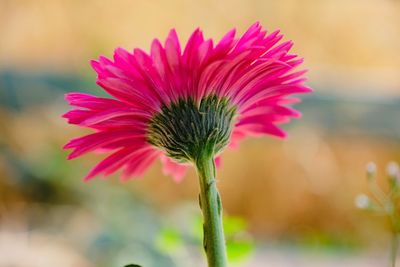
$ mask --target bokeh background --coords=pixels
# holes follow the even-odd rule
[[[392,0],[305,0],[301,1],[229,0],[172,0],[166,1],[106,0],[0,0],[0,267],[68,266],[79,267],[118,267],[137,262],[145,267],[205,266],[201,248],[201,218],[197,204],[198,184],[193,169],[179,185],[161,174],[160,164],[156,164],[142,179],[121,183],[115,175],[106,180],[97,179],[85,184],[81,179],[99,157],[92,154],[68,163],[61,147],[69,139],[85,132],[69,125],[59,116],[68,110],[62,94],[71,91],[80,91],[100,94],[101,89],[95,85],[95,75],[87,62],[100,55],[111,56],[115,47],[148,49],[153,37],[165,38],[170,28],[175,28],[184,42],[195,27],[201,27],[207,37],[219,38],[234,26],[241,33],[255,21],[259,21],[269,30],[281,29],[287,38],[295,41],[294,51],[305,58],[310,84],[316,91],[296,107],[303,112],[303,118],[286,126],[290,137],[284,141],[266,137],[244,141],[238,149],[224,152],[222,165],[218,172],[218,182],[227,216],[226,222],[230,245],[230,257],[234,266],[337,266],[343,264],[350,266],[384,266],[387,262],[390,234],[386,218],[366,214],[354,208],[354,197],[361,192],[366,192],[365,166],[368,161],[376,161],[383,177],[387,161],[400,161],[400,1]]]

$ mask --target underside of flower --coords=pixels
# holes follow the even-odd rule
[[[158,158],[162,161],[164,174],[173,175],[178,182],[184,176],[189,164],[181,164],[189,162],[194,163],[201,157],[214,158],[225,146],[236,147],[245,137],[269,135],[283,138],[287,135],[279,126],[301,115],[290,106],[300,101],[294,94],[307,93],[312,90],[304,84],[306,69],[297,69],[304,60],[290,52],[293,42],[289,41],[281,42],[283,35],[278,31],[267,33],[259,23],[255,23],[242,35],[235,38],[235,30],[230,30],[218,43],[211,39],[205,39],[200,29],[196,29],[183,47],[175,30],[171,30],[164,43],[155,38],[148,53],[138,48],[130,51],[121,48],[117,48],[112,59],[101,56],[98,60],[94,60],[90,63],[98,75],[97,82],[111,97],[106,98],[80,93],[68,93],[65,98],[71,105],[77,107],[63,115],[69,123],[95,130],[91,134],[71,140],[64,148],[74,149],[68,158],[72,159],[93,151],[110,154],[89,172],[85,179],[89,180],[98,175],[107,176],[122,169],[121,178],[140,177]]]
[[[211,95],[204,98],[197,104],[192,98],[184,99],[180,99],[176,102],[162,107],[160,112],[153,116],[150,122],[147,132],[147,139],[149,143],[165,151],[166,155],[179,162],[195,161],[199,155],[206,153],[213,156],[219,153],[224,147],[228,145],[232,131],[236,108],[231,104],[227,98],[219,98],[215,95]]]

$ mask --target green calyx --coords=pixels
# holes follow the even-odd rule
[[[226,98],[219,98],[213,94],[204,98],[198,104],[192,98],[184,99],[180,99],[176,102],[172,103],[168,106],[163,106],[160,112],[154,115],[149,124],[147,132],[147,141],[151,144],[165,151],[167,155],[179,162],[196,161],[199,155],[207,154],[212,157],[218,153],[228,144],[233,127],[233,123],[236,109]]]

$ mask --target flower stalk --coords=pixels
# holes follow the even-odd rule
[[[199,201],[202,211],[204,219],[203,229],[204,233],[203,244],[205,252],[207,256],[208,266],[211,267],[227,267],[227,257],[225,240],[222,219],[222,206],[220,196],[216,186],[215,171],[215,165],[213,156],[203,152],[197,159],[195,163],[200,183],[200,192]]]

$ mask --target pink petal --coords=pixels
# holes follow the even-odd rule
[[[136,145],[145,144],[145,138],[143,134],[138,134],[132,131],[126,130],[115,130],[117,131],[99,132],[95,133],[84,136],[79,138],[73,139],[64,146],[64,149],[69,149],[74,148],[74,150],[68,157],[68,159],[72,159],[82,155],[86,153],[103,147],[111,144],[117,141],[122,141],[120,140],[129,141],[133,141],[134,139]]]
[[[237,127],[244,133],[254,136],[258,136],[267,134],[281,138],[286,138],[287,134],[282,130],[276,126],[272,124],[260,123],[250,123],[252,124],[247,124],[239,126]]]
[[[107,109],[111,107],[124,107],[128,106],[119,101],[113,99],[107,98],[103,98],[95,96],[88,94],[80,93],[76,93],[72,92],[72,93],[65,94],[65,98],[69,103],[70,105],[85,108],[92,110],[102,110]]]
[[[214,162],[215,160],[215,165],[218,169],[219,167],[220,169],[222,162],[221,156],[217,156],[216,158],[215,156]]]
[[[164,175],[170,176],[169,175],[173,176],[174,180],[177,182],[183,181],[182,180],[187,171],[188,166],[183,164],[179,164],[173,161],[168,157],[163,155],[160,158],[163,165],[163,171]]]
[[[130,157],[135,150],[137,150],[136,148],[132,148],[128,147],[129,148],[123,148],[116,152],[112,154],[106,158],[94,167],[84,179],[87,181],[91,179],[97,175],[102,173],[107,172],[107,176],[108,175],[114,172],[124,165],[130,158]]]
[[[160,152],[149,146],[148,147],[135,153],[134,154],[127,163],[124,171],[121,177],[121,180],[125,181],[131,178],[141,176],[152,164],[155,160],[160,154]]]

